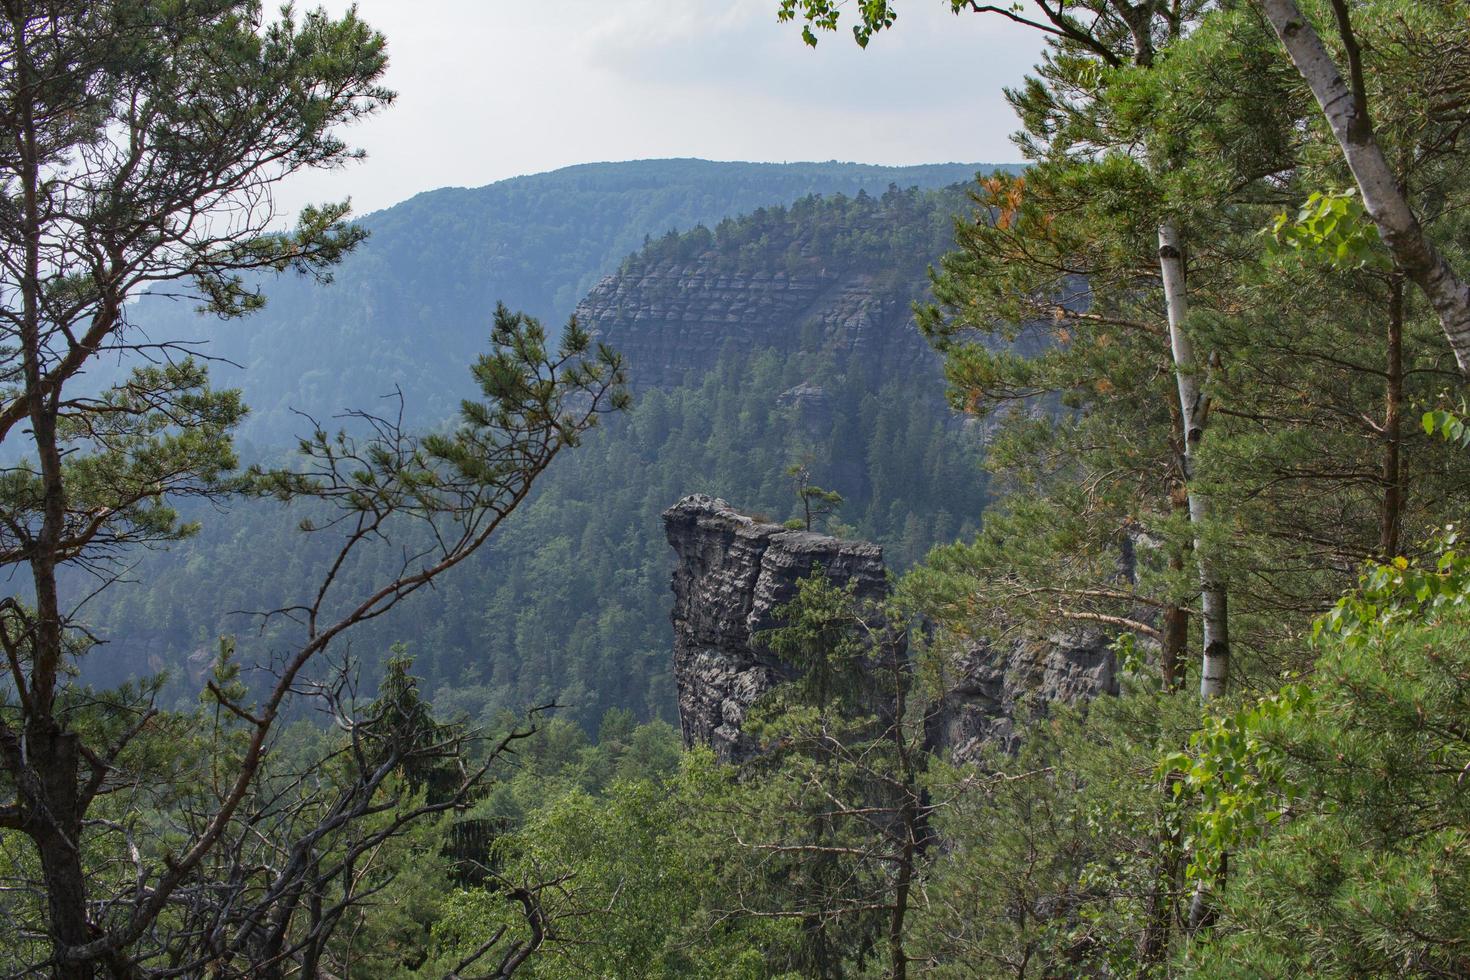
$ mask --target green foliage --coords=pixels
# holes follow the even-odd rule
[[[907,965],[906,937],[923,850],[930,842],[930,807],[920,782],[929,759],[922,749],[923,719],[910,705],[912,678],[900,631],[887,621],[884,610],[831,583],[818,568],[776,614],[782,625],[765,634],[765,642],[796,676],[766,694],[745,718],[745,730],[761,745],[761,755],[744,765],[741,798],[723,807],[724,817],[712,825],[736,843],[727,882],[748,915],[785,917],[801,922],[800,942],[789,965],[803,977],[838,978],[883,970],[899,976]]]
[[[1238,977],[1242,962],[1282,972],[1309,970],[1316,976],[1408,975],[1454,976],[1470,966],[1463,948],[1470,888],[1470,815],[1463,786],[1468,742],[1462,721],[1470,707],[1467,563],[1450,531],[1427,566],[1401,560],[1368,568],[1360,589],[1348,595],[1321,621],[1315,642],[1321,653],[1311,685],[1311,710],[1271,710],[1243,715],[1239,727],[1257,746],[1248,758],[1262,785],[1289,804],[1249,833],[1231,859],[1231,879],[1221,895],[1220,937],[1199,950],[1199,974]]]
[[[835,31],[839,22],[841,4],[826,0],[781,0],[778,10],[778,20],[788,22],[799,17],[803,18],[802,35],[805,44],[814,47],[818,44],[818,37],[814,30]],[[893,26],[897,15],[887,0],[860,0],[856,12],[860,21],[852,27],[855,42],[861,47],[866,47],[874,33]],[[956,9],[961,5],[957,0]]]
[[[78,515],[91,515],[93,541],[114,546],[136,542],[163,542],[183,539],[198,531],[197,523],[179,521],[178,502],[228,492],[240,488],[232,433],[247,413],[238,391],[212,389],[206,367],[191,357],[170,365],[134,368],[124,384],[103,392],[94,402],[63,413],[57,423],[57,439],[66,452],[64,477],[68,487],[68,506]],[[19,525],[37,520],[44,496],[41,476],[33,460],[25,459],[1,477],[11,522]]]
[[[1390,269],[1392,263],[1380,240],[1377,228],[1365,210],[1356,191],[1328,192],[1313,191],[1294,217],[1285,212],[1277,216],[1269,230],[1278,257],[1293,251],[1308,254],[1316,260],[1344,269]]]
[[[883,653],[865,627],[866,621],[851,588],[838,588],[828,581],[821,567],[814,568],[811,576],[798,582],[796,596],[776,611],[776,618],[785,625],[760,634],[762,642],[795,672],[796,678],[772,697],[774,705],[801,704],[849,718],[861,717],[868,705],[864,704],[875,666],[869,658]]]
[[[1031,80],[1009,93],[1025,124],[1021,144],[1036,161],[1023,177],[987,176],[974,188],[975,220],[956,224],[957,249],[936,272],[934,306],[920,311],[920,326],[945,356],[951,404],[997,427],[986,454],[996,500],[979,540],[943,551],[914,589],[941,603],[957,631],[994,635],[1039,622],[1052,626],[1099,618],[1144,640],[1161,641],[1160,619],[1136,616],[1141,606],[1188,615],[1197,605],[1197,556],[1209,552],[1228,593],[1235,679],[1245,687],[1274,688],[1285,670],[1304,671],[1312,659],[1301,641],[1315,616],[1342,594],[1363,559],[1390,557],[1446,519],[1470,472],[1453,450],[1409,437],[1410,406],[1441,400],[1440,373],[1451,365],[1431,311],[1405,294],[1355,196],[1316,193],[1299,216],[1279,221],[1280,241],[1259,231],[1279,216],[1281,198],[1305,200],[1314,188],[1340,186],[1338,154],[1277,41],[1248,5],[1200,5],[1155,20],[1157,51],[1149,64],[1112,64],[1084,41],[1057,39]],[[1167,216],[1184,234],[1190,315],[1185,323],[1209,412],[1188,489],[1180,478],[1181,422],[1158,266],[1158,225]],[[1187,489],[1213,501],[1207,518],[1189,520]],[[1459,165],[1444,161],[1446,186],[1458,183]],[[1440,213],[1435,194],[1425,193],[1422,206]]]
[[[728,778],[716,772],[707,754],[687,756],[680,770],[658,780],[616,780],[598,797],[579,789],[548,795],[520,829],[496,842],[496,856],[501,876],[509,881],[556,881],[557,886],[540,891],[542,911],[552,925],[552,937],[524,969],[525,976],[543,978],[599,976],[641,978],[712,977],[721,980],[752,980],[770,976],[766,958],[791,941],[790,925],[721,916],[718,872],[729,845],[711,839],[700,830],[699,814],[715,803]],[[520,911],[501,894],[491,889],[459,891],[450,897],[434,931],[434,941],[458,957],[473,950],[502,925],[512,930],[505,943],[525,933]]]
[[[932,855],[914,928],[914,949],[936,977],[1091,976],[1156,976],[1161,965],[1140,953],[1139,940],[1162,907],[1166,929],[1187,896],[1177,870],[1183,858],[1179,830],[1188,815],[1153,775],[1154,762],[1163,747],[1182,743],[1198,716],[1192,696],[1140,692],[1098,701],[1086,709],[1057,706],[1018,725],[1022,740],[1014,755],[992,748],[972,765],[937,765],[927,784],[935,803],[935,832],[945,843],[944,851]]]
[[[1194,880],[1214,880],[1223,856],[1252,842],[1290,811],[1300,793],[1287,779],[1287,762],[1266,734],[1284,724],[1309,724],[1315,705],[1315,692],[1306,684],[1292,684],[1223,716],[1208,716],[1202,728],[1190,735],[1188,751],[1167,755],[1160,764],[1160,775],[1166,779],[1175,774],[1182,778],[1168,780],[1175,797],[1195,794],[1199,805],[1184,844],[1190,855],[1187,875]]]
[[[878,195],[861,188],[855,195],[806,196],[787,205],[761,206],[746,214],[724,218],[710,229],[701,224],[683,235],[671,231],[624,259],[620,271],[629,275],[699,261],[705,269],[716,273],[837,275],[854,269],[874,276],[878,289],[891,289],[921,278],[929,263],[951,245],[953,215],[963,199],[956,186],[940,189],[901,188],[892,182]]]
[[[815,521],[830,517],[842,504],[844,499],[840,493],[820,487],[810,482],[811,478],[807,463],[797,463],[787,467],[785,472],[792,480],[796,495],[803,512],[801,518],[788,521],[788,526],[811,531]]]
[[[1421,422],[1425,434],[1431,437],[1438,434],[1444,441],[1457,444],[1460,449],[1470,448],[1470,426],[1467,426],[1462,413],[1455,413],[1444,410],[1433,410],[1423,414]]]
[[[359,723],[359,733],[367,747],[366,755],[371,765],[380,765],[407,750],[412,759],[404,765],[404,776],[415,791],[433,781],[450,756],[440,756],[437,747],[448,741],[448,730],[433,718],[430,707],[420,694],[417,678],[407,673],[414,662],[401,644],[391,651],[376,698],[366,711],[365,721]]]

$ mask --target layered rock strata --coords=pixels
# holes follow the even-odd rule
[[[824,351],[883,367],[885,378],[921,373],[939,384],[938,360],[912,324],[911,302],[925,293],[927,283],[921,274],[909,283],[879,285],[873,273],[859,270],[837,273],[822,269],[788,273],[719,271],[709,259],[685,263],[668,262],[644,271],[608,276],[596,285],[575,311],[579,321],[623,354],[634,389],[671,388],[712,369],[723,351],[773,349],[787,353]]]
[[[677,556],[672,578],[675,677],[684,743],[709,745],[723,761],[743,761],[756,749],[742,729],[748,710],[762,695],[791,675],[756,636],[778,624],[773,611],[795,596],[798,581],[820,566],[834,583],[852,587],[859,600],[878,601],[890,590],[880,547],[765,523],[738,513],[724,501],[704,495],[687,496],[663,513],[666,535]],[[947,690],[927,719],[926,734],[931,747],[961,761],[972,759],[987,745],[1013,749],[1021,714],[1055,701],[1074,701],[1117,691],[1116,666],[1104,635],[1080,631],[1000,646],[976,644],[949,660]]]

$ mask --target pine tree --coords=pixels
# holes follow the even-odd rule
[[[0,158],[0,254],[6,388],[0,394],[0,442],[19,459],[0,482],[0,555],[30,586],[29,601],[5,600],[1,625],[14,697],[0,706],[0,830],[26,846],[38,869],[12,898],[46,938],[15,969],[60,977],[129,976],[164,957],[180,973],[229,968],[265,977],[309,960],[337,919],[300,899],[352,865],[311,860],[313,834],[274,842],[289,858],[257,877],[249,854],[261,820],[290,833],[296,816],[316,812],[320,838],[371,815],[385,766],[362,768],[339,810],[306,803],[283,817],[266,774],[281,720],[323,655],[355,625],[384,613],[471,554],[524,498],[533,479],[605,410],[623,404],[618,361],[573,325],[558,346],[534,320],[499,310],[487,353],[472,368],[485,400],[466,403],[458,429],[418,438],[397,419],[358,414],[362,435],[316,431],[303,442],[299,469],[238,474],[229,432],[245,413],[237,392],[212,390],[204,366],[163,339],[141,336],[128,324],[127,304],[145,290],[182,292],[216,315],[238,318],[261,307],[257,273],[296,270],[322,278],[361,238],[344,204],[305,208],[294,231],[275,231],[274,187],[293,172],[337,166],[356,157],[337,129],[386,105],[384,40],[353,14],[265,17],[259,3],[224,0],[157,2],[8,3],[0,20],[0,104],[7,119]],[[137,547],[177,541],[196,530],[176,509],[181,499],[221,500],[244,493],[317,503],[326,520],[302,528],[336,536],[337,560],[289,613],[298,628],[258,692],[242,686],[227,643],[197,712],[162,712],[156,682],[91,693],[76,680],[74,665],[97,644],[58,583],[64,569],[83,569],[112,586]],[[428,525],[437,544],[355,595],[342,594],[337,574],[363,546],[392,534],[400,520]],[[144,353],[155,362],[98,394],[80,387],[86,370],[121,352]],[[347,710],[353,670],[343,663],[311,685],[326,704]]]

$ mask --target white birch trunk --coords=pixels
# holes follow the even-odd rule
[[[1360,192],[1364,206],[1398,267],[1423,291],[1438,316],[1462,374],[1470,376],[1470,285],[1461,280],[1429,239],[1409,205],[1364,113],[1315,29],[1294,0],[1259,0],[1261,7],[1302,77],[1306,80],[1331,127]]]
[[[1169,333],[1184,430],[1181,465],[1185,482],[1201,588],[1203,644],[1200,694],[1203,701],[1224,694],[1228,682],[1229,652],[1226,593],[1208,544],[1204,539],[1204,525],[1210,514],[1211,499],[1195,485],[1197,452],[1203,437],[1208,408],[1207,401],[1200,387],[1198,368],[1193,347],[1184,327],[1188,306],[1179,229],[1173,221],[1165,221],[1159,228],[1159,259],[1166,304]]]

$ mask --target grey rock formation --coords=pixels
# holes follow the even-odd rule
[[[722,500],[697,494],[683,499],[662,514],[667,537],[677,556],[673,579],[674,666],[682,731],[686,744],[709,744],[722,760],[738,761],[750,756],[754,746],[741,729],[749,706],[786,676],[784,666],[755,638],[758,632],[778,626],[773,610],[794,598],[798,582],[820,565],[835,584],[852,584],[859,599],[879,600],[888,590],[880,547],[764,523],[738,513]]]
[[[1118,693],[1115,658],[1104,635],[1094,631],[1080,630],[1043,639],[1022,639],[999,647],[984,643],[973,643],[946,662],[946,692],[926,720],[926,740],[959,761],[974,760],[986,746],[1014,752],[1019,740],[1017,722],[1028,712],[1043,712],[1048,703],[1070,703],[1103,694]]]
[[[911,283],[879,285],[871,271],[719,272],[710,258],[686,263],[666,263],[646,271],[609,276],[598,283],[576,310],[578,320],[624,355],[633,389],[670,388],[710,370],[727,347],[745,351],[771,348],[787,353],[825,351],[883,367],[886,378],[922,372],[940,386],[938,359],[912,325],[911,301],[926,293],[927,282],[920,273]]]
[[[721,759],[741,762],[756,748],[742,729],[748,710],[761,695],[788,677],[786,669],[758,640],[756,634],[777,624],[772,612],[795,595],[797,584],[819,564],[834,583],[851,584],[860,600],[882,600],[890,589],[880,547],[787,528],[741,515],[723,500],[693,494],[663,513],[666,535],[677,556],[673,574],[674,670],[684,742],[710,745]],[[932,747],[962,761],[973,759],[986,744],[1013,749],[1019,714],[1055,701],[1068,702],[1117,691],[1116,666],[1105,636],[1088,630],[994,647],[977,643],[949,662],[947,692],[928,718],[926,734]]]
[[[802,425],[808,436],[815,440],[824,438],[831,432],[835,417],[835,410],[831,399],[821,385],[806,381],[784,392],[778,398],[778,405],[795,413],[795,417]]]

